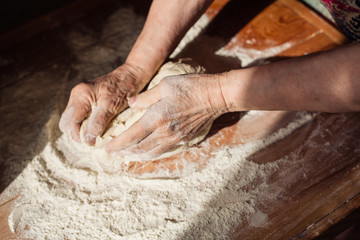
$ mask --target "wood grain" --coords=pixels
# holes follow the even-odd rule
[[[279,170],[269,178],[269,189],[281,187],[282,192],[276,201],[270,201],[264,200],[260,205],[260,210],[269,214],[269,220],[265,228],[257,229],[256,239],[287,239],[291,238],[306,239],[312,239],[318,236],[329,227],[335,224],[359,206],[357,198],[360,188],[360,176],[358,172],[360,165],[359,149],[360,143],[360,129],[358,124],[360,117],[360,113],[338,114],[322,114],[318,115],[313,121],[286,138],[253,155],[251,159],[256,162],[261,163],[278,161],[281,157],[288,160],[280,164]],[[255,239],[247,236],[255,229],[243,223],[238,229],[238,239]],[[353,202],[349,202],[351,198]]]
[[[235,47],[238,47],[247,49],[264,50],[290,43],[288,47],[276,55],[289,57],[302,55],[329,49],[342,44],[348,40],[329,23],[315,14],[299,2],[294,0],[283,0],[277,1],[272,4],[250,22],[234,37],[234,41],[230,42],[225,48],[230,50]]]
[[[257,199],[256,208],[267,214],[269,221],[262,227],[254,227],[249,224],[248,220],[244,215],[244,222],[234,229],[233,239],[314,239],[331,228],[334,235],[338,232],[337,223],[341,223],[344,230],[344,219],[359,209],[360,203],[360,153],[360,113],[336,114],[320,113],[313,120],[287,137],[252,155],[249,159],[259,164],[276,162],[280,168],[268,177],[268,191],[276,190],[281,192],[276,199],[268,198]],[[295,0],[278,0],[269,6],[233,36],[234,40],[224,44],[228,51],[236,47],[264,50],[291,42],[288,48],[277,54],[277,56],[292,57],[333,48],[346,42],[345,37],[330,24]],[[148,173],[155,173],[161,170],[172,171],[176,168],[182,168],[191,163],[197,163],[197,169],[204,167],[212,153],[223,146],[234,146],[265,137],[285,126],[297,116],[295,112],[274,111],[266,113],[254,119],[243,118],[244,113],[234,113],[223,115],[215,122],[207,139],[195,149],[164,159],[142,163],[135,162],[123,170],[138,177]],[[223,43],[217,40],[223,36],[208,36],[201,37],[209,44],[204,47],[201,41],[194,47],[200,50],[195,53],[190,51],[184,51],[185,56],[196,58],[201,65],[206,61],[212,61],[216,58],[207,58]],[[6,202],[0,206],[0,239],[10,239],[17,236],[10,233],[7,223],[7,217],[11,208],[11,202]],[[220,0],[212,4],[207,12],[210,19],[214,19],[228,1]],[[45,58],[38,61],[45,62]]]
[[[0,204],[0,239],[4,239],[8,240],[15,239],[18,237],[17,232],[16,234],[12,233],[8,224],[8,218],[11,212],[13,206],[14,200],[19,196],[16,196]]]

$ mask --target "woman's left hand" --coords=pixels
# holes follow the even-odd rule
[[[190,141],[198,133],[214,121],[220,115],[228,111],[227,105],[221,91],[220,80],[222,74],[217,75],[197,74],[192,75],[182,75],[167,77],[162,80],[156,87],[134,97],[129,100],[130,107],[140,109],[147,109],[144,115],[127,130],[108,143],[105,150],[110,153],[114,153],[120,156],[127,155],[132,155],[138,157],[143,160],[152,159],[182,143]]]

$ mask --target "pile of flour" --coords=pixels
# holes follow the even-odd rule
[[[18,199],[14,210],[18,216],[21,215],[18,221],[11,216],[9,222],[12,228],[21,232],[23,237],[37,239],[224,239],[229,238],[236,227],[250,216],[259,214],[255,207],[258,198],[276,198],[277,192],[270,192],[267,188],[267,177],[277,170],[277,163],[271,163],[260,165],[246,160],[246,157],[291,133],[295,129],[310,120],[312,116],[302,112],[296,121],[266,138],[233,148],[225,146],[213,155],[208,166],[202,170],[183,177],[179,179],[156,179],[142,180],[121,175],[115,175],[74,168],[68,164],[56,147],[56,140],[52,138],[55,130],[56,119],[60,116],[54,115],[48,124],[44,136],[48,135],[50,141],[45,147],[41,154],[35,157],[13,184],[22,194]],[[258,222],[258,218],[252,218],[251,222],[255,227]]]
[[[203,169],[177,179],[154,179],[142,180],[119,174],[110,174],[77,168],[70,165],[64,155],[57,147],[57,141],[62,137],[57,125],[66,94],[62,92],[55,110],[36,142],[47,142],[42,150],[26,167],[2,195],[2,199],[21,194],[16,200],[13,212],[8,219],[10,227],[20,233],[23,238],[38,239],[202,239],[226,239],[231,237],[236,226],[247,220],[254,226],[259,227],[266,225],[267,215],[256,210],[257,198],[275,198],[278,193],[267,188],[268,177],[277,169],[277,163],[258,164],[246,160],[248,156],[288,135],[300,126],[312,119],[312,115],[305,113],[299,113],[296,121],[263,139],[233,148],[225,146],[213,154],[207,166]],[[99,47],[76,51],[79,62],[75,67],[79,73],[73,81],[79,81],[85,77],[90,78],[101,73],[112,70],[111,63],[119,57],[125,59],[144,21],[133,13],[131,9],[120,9],[109,17],[104,34],[109,35]],[[69,34],[69,42],[74,49],[78,49],[91,42],[91,37],[75,33]],[[189,42],[200,30],[188,35],[184,42]],[[248,118],[261,114],[253,111],[249,113]],[[206,16],[200,20],[200,26],[205,26]],[[201,29],[198,24],[196,29]]]

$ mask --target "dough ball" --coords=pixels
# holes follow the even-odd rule
[[[141,110],[128,108],[112,120],[104,134],[96,140],[95,148],[104,148],[107,143],[127,129],[134,123],[143,116],[147,109]],[[159,84],[162,79],[168,76],[197,73],[204,73],[206,69],[196,64],[190,59],[180,59],[177,61],[170,61],[165,64],[160,68],[158,72],[151,81],[148,86],[147,90],[152,88]],[[205,136],[208,133],[209,129],[206,131],[202,131],[202,134],[195,137],[189,144],[193,145],[201,141]],[[80,132],[80,136],[83,137],[84,126],[88,123],[86,119],[82,124]]]
[[[130,159],[126,157],[115,157],[107,154],[104,148],[107,143],[127,129],[134,123],[143,116],[147,109],[141,110],[128,108],[113,119],[102,136],[97,137],[95,146],[91,147],[84,144],[80,144],[82,149],[73,150],[79,152],[82,158],[86,158],[84,154],[88,153],[88,160],[82,159],[76,162],[81,163],[86,162],[86,168],[92,168],[91,165],[98,170],[100,166],[105,172],[109,172],[113,173],[121,169],[119,163],[137,160],[138,161],[142,159]],[[205,68],[195,64],[190,59],[180,59],[180,60],[168,62],[161,67],[156,75],[149,84],[148,89],[155,87],[164,77],[175,75],[197,73],[205,73]],[[206,136],[211,126],[210,124],[207,128],[202,131],[189,142],[182,145],[162,155],[158,158],[166,157],[182,151],[199,142]],[[85,126],[88,123],[86,119],[81,126],[80,135],[82,139]],[[89,163],[89,160],[96,161],[93,163]],[[77,148],[80,146],[76,143]]]

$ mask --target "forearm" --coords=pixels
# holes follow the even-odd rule
[[[190,28],[206,9],[212,1],[208,0],[170,0],[154,0],[151,6],[146,22],[142,31],[132,49],[126,61],[130,65],[135,66],[145,73],[141,76],[145,83],[150,80],[151,76],[156,72],[159,67],[168,56],[175,48],[188,29]]]
[[[244,111],[253,109],[260,110],[300,110],[332,112],[360,111],[360,68],[357,66],[360,61],[360,43],[349,45],[316,55],[301,57],[246,69],[230,71],[221,79],[222,83],[222,91],[230,111]]]

